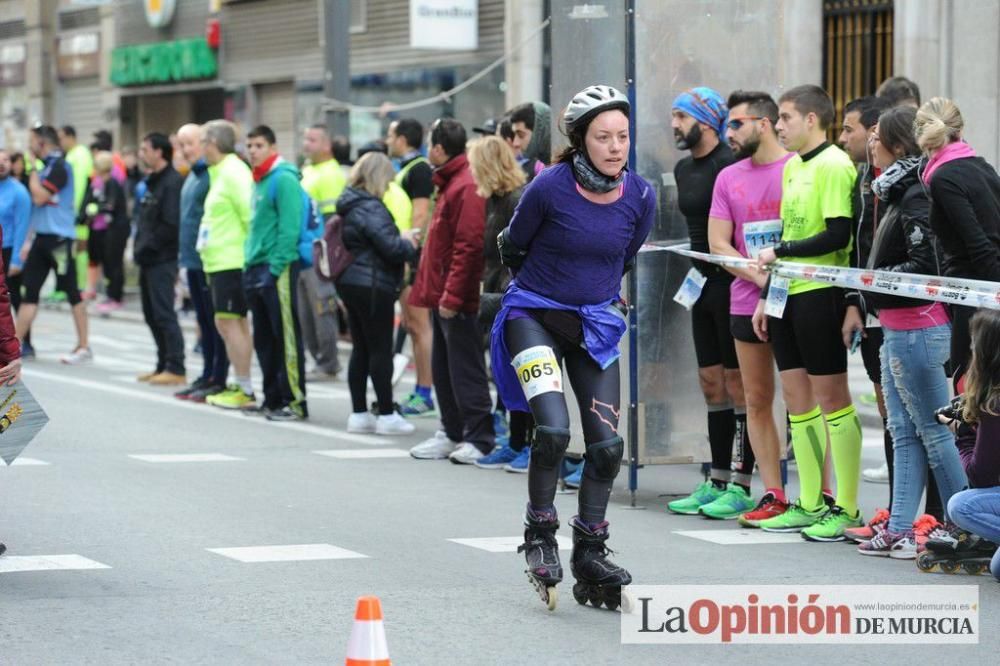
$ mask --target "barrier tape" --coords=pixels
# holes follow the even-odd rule
[[[986,281],[936,276],[778,261],[764,268],[767,272],[784,278],[826,283],[846,288],[978,308],[1000,309],[1000,283]],[[690,243],[674,244],[647,243],[640,248],[640,253],[667,251],[726,267],[747,269],[758,265],[753,259],[703,253],[690,250]]]

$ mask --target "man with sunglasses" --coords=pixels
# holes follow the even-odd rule
[[[729,114],[726,137],[738,161],[722,170],[715,183],[709,220],[709,241],[712,254],[756,258],[762,249],[780,241],[782,225],[780,212],[783,168],[792,155],[779,144],[775,127],[779,110],[771,96],[763,92],[735,91],[728,98]],[[784,513],[788,506],[780,473],[780,441],[772,409],[775,390],[773,353],[769,343],[758,338],[753,329],[752,316],[768,276],[760,271],[729,268],[734,277],[730,290],[730,326],[745,392],[748,432],[752,449],[741,456],[742,466],[736,473],[736,483],[744,483],[748,488],[755,458],[766,492],[754,509],[741,514],[738,521],[746,527],[757,527],[761,521]]]
[[[694,515],[700,513],[716,518],[732,518],[754,507],[749,492],[749,476],[741,476],[732,484],[732,454],[734,438],[746,441],[743,389],[733,340],[729,330],[730,293],[731,275],[719,266],[693,259],[693,272],[688,275],[697,283],[702,283],[700,294],[690,308],[700,387],[707,406],[707,425],[711,455],[710,480],[699,485],[691,495],[668,503],[667,508],[674,513]],[[692,251],[709,252],[708,221],[717,174],[735,161],[732,152],[723,139],[726,130],[727,108],[721,95],[709,87],[696,87],[679,95],[672,104],[672,127],[677,148],[691,153],[680,160],[674,170],[678,193],[678,206],[687,222]]]

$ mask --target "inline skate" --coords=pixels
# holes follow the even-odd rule
[[[616,610],[621,606],[623,612],[630,613],[633,606],[630,598],[622,592],[622,587],[628,585],[633,581],[630,573],[606,557],[612,552],[605,544],[609,536],[608,523],[605,521],[592,528],[575,516],[571,524],[573,531],[573,548],[571,560],[571,570],[576,582],[573,587],[573,596],[579,604],[585,605],[589,602],[595,607],[600,608],[602,604],[609,610]]]
[[[519,553],[524,553],[527,565],[526,574],[542,600],[551,612],[555,609],[557,602],[557,594],[556,585],[562,581],[563,573],[556,536],[559,524],[555,510],[545,511],[535,511],[530,504],[526,507],[524,542],[517,549]]]
[[[997,549],[997,545],[968,532],[951,523],[935,530],[925,545],[925,550],[917,555],[917,566],[921,571],[932,572],[936,568],[945,573],[952,574],[962,570],[971,575],[977,575],[988,571],[992,557]]]

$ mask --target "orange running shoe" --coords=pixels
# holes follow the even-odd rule
[[[929,514],[924,514],[917,517],[913,524],[913,532],[918,554],[924,551],[926,542],[928,541],[932,532],[943,525],[933,516]]]
[[[878,533],[884,530],[887,526],[890,515],[888,509],[878,509],[873,517],[865,526],[854,528],[849,528],[844,530],[844,536],[850,541],[857,543],[870,540]]]

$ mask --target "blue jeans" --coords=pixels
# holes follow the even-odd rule
[[[882,384],[888,416],[888,426],[894,441],[894,477],[893,498],[889,529],[895,533],[911,529],[927,479],[928,464],[939,488],[942,504],[945,508],[951,496],[968,486],[951,430],[937,422],[934,411],[948,403],[950,396],[943,364],[950,358],[951,325],[945,325],[913,330],[894,330],[884,327],[884,340],[881,352]]]
[[[950,517],[961,528],[995,543],[1000,543],[1000,487],[965,490],[955,494],[948,503],[947,510]],[[990,568],[994,577],[1000,580],[1000,550],[993,556]]]

